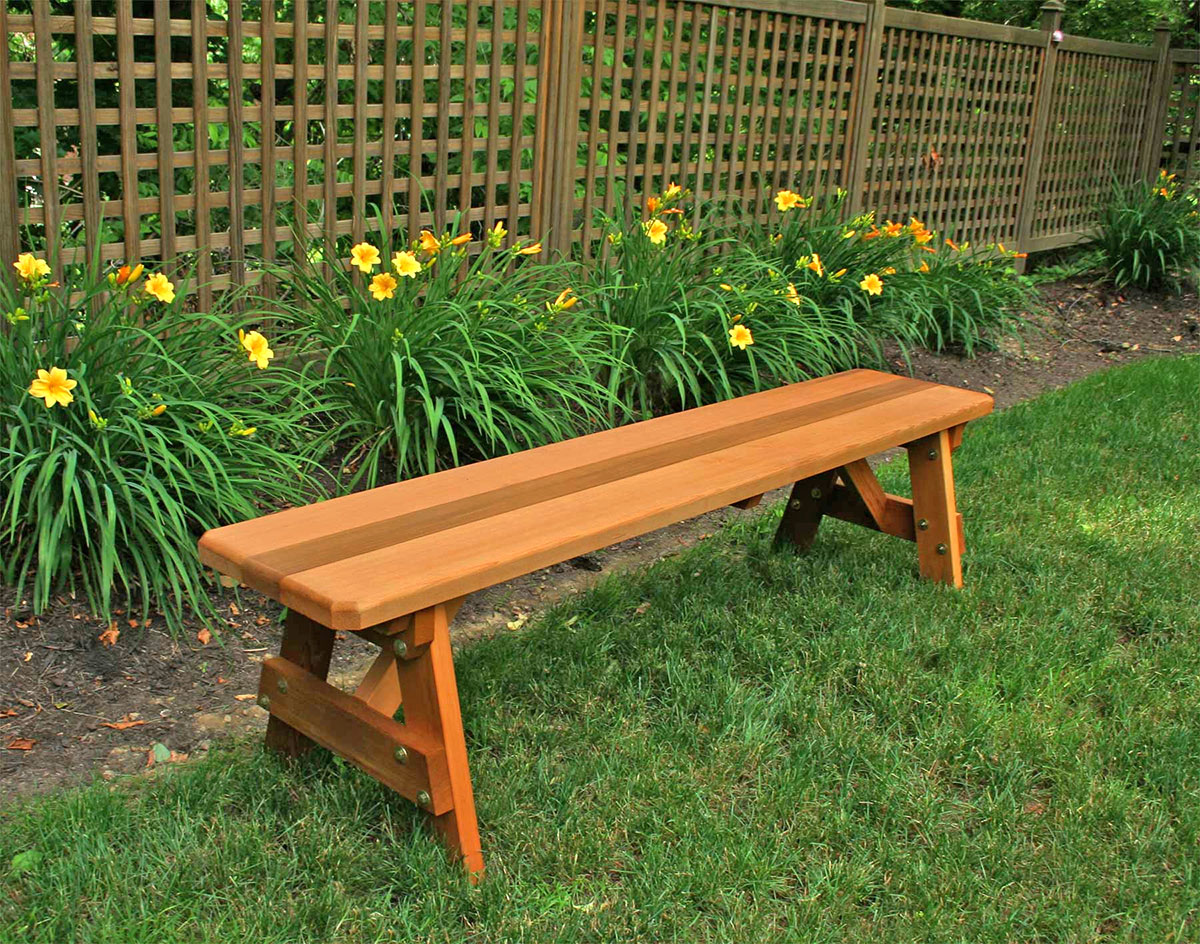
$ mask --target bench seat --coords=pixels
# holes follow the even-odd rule
[[[719,508],[959,425],[990,412],[993,400],[985,395],[869,370],[856,370],[735,399],[211,530],[200,541],[201,561],[334,630],[362,630],[634,536]]]
[[[954,586],[961,586],[962,522],[956,508],[951,458],[965,423],[991,411],[992,398],[976,393],[869,370],[857,370],[771,390],[215,529],[200,538],[201,561],[289,607],[279,657],[264,659],[257,703],[269,712],[267,745],[290,756],[323,744],[424,809],[473,879],[482,875],[483,861],[448,628],[465,595],[508,579],[723,506],[749,507],[770,489],[794,482],[776,540],[801,549],[811,545],[823,516],[839,517],[916,543],[920,574]],[[352,694],[326,682],[337,630],[354,631],[380,647],[380,653]],[[866,457],[898,446],[908,448],[912,500],[884,493]]]

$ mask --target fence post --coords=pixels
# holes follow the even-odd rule
[[[1021,200],[1017,223],[1016,244],[1020,251],[1027,253],[1033,227],[1033,217],[1036,211],[1042,164],[1049,123],[1053,92],[1057,45],[1054,35],[1060,28],[1064,6],[1060,0],[1048,0],[1041,8],[1041,30],[1043,34],[1043,58],[1033,105],[1031,142],[1026,158],[1021,190]],[[1020,259],[1017,266],[1018,271],[1024,271],[1026,260]]]
[[[5,43],[0,52],[0,268],[3,272],[0,278],[12,278],[14,271],[11,264],[16,258],[19,251],[18,224],[17,177],[15,170],[15,148],[8,39],[9,35],[7,4],[0,4],[0,38]],[[7,322],[0,318],[0,335],[4,334],[8,326]]]
[[[1163,152],[1163,138],[1172,85],[1172,66],[1170,54],[1170,25],[1164,18],[1156,23],[1154,49],[1157,55],[1157,60],[1147,104],[1148,110],[1146,132],[1143,141],[1145,152],[1142,163],[1142,176],[1148,179],[1153,178],[1162,162]]]
[[[542,241],[546,249],[570,252],[574,203],[574,181],[578,128],[579,87],[584,5],[573,0],[547,0],[544,6],[539,54],[532,204],[531,209],[531,235]]]
[[[849,209],[851,217],[863,212],[863,199],[866,182],[867,157],[871,141],[872,121],[876,111],[876,97],[879,85],[879,63],[882,46],[886,11],[885,0],[872,0],[868,6],[862,34],[865,40],[865,54],[858,58],[854,76],[854,100],[845,148],[847,152],[843,186],[849,192]]]

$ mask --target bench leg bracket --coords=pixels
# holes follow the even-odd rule
[[[828,515],[916,543],[921,576],[958,587],[962,586],[961,558],[965,550],[962,516],[956,510],[951,454],[962,442],[962,425],[907,443],[913,499],[885,493],[865,458],[834,470],[796,482],[776,535],[776,545],[789,544],[802,551],[812,546],[822,518]]]
[[[326,683],[335,633],[293,610],[288,614],[280,657],[265,660],[259,691],[259,701],[270,713],[266,746],[288,756],[297,756],[319,743],[427,810],[437,831],[476,882],[482,876],[483,862],[450,643],[449,625],[461,601],[455,599],[362,633],[382,649],[352,696]],[[403,704],[403,722],[393,719]]]

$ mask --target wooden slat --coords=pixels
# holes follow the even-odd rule
[[[334,628],[359,629],[478,588],[579,553],[709,510],[976,417],[991,410],[989,397],[871,371],[855,371],[711,406],[431,476],[209,532],[201,543],[202,560]],[[469,536],[477,529],[513,535],[499,561],[489,542]],[[405,577],[400,559],[422,562]]]
[[[338,119],[336,113],[339,91],[337,68],[339,57],[338,21],[340,0],[326,0],[323,49],[325,61],[324,72],[324,137],[323,160],[324,206],[324,239],[327,246],[332,247],[336,244],[338,215],[337,210],[337,163]],[[332,270],[332,264],[340,264],[340,260],[329,260],[329,253],[325,251],[323,268],[328,278]]]
[[[365,198],[367,146],[367,119],[366,115],[368,90],[367,73],[369,54],[367,33],[369,6],[365,3],[357,3],[355,7],[355,27],[353,51],[353,61],[355,74],[353,104],[354,112],[353,154],[352,163],[353,187],[352,218],[354,222],[352,238],[356,244],[365,238],[367,211]],[[394,96],[394,92],[384,89],[385,100]],[[382,136],[385,140],[390,133],[385,127]],[[390,232],[385,230],[384,239],[390,239]]]
[[[408,231],[410,241],[415,241],[419,235],[423,198],[421,186],[424,133],[423,110],[424,100],[426,23],[427,11],[426,0],[414,0],[413,8],[412,75],[410,86],[411,94],[409,117],[409,172]]]
[[[293,7],[294,78],[293,123],[293,189],[294,223],[298,230],[297,239],[309,222],[307,202],[308,188],[307,142],[308,134],[307,108],[308,48],[308,0],[294,0]],[[302,251],[305,247],[299,246],[296,251]]]
[[[275,0],[263,0],[261,14],[261,63],[263,79],[261,85],[261,163],[262,191],[261,196],[263,233],[262,254],[268,265],[275,260],[277,247],[277,215],[276,104],[275,72],[276,60],[276,15]],[[266,275],[263,284],[264,295],[275,296],[274,276]]]
[[[47,248],[57,246],[60,223],[59,173],[57,167],[58,153],[54,84],[48,70],[42,69],[37,71],[36,92],[38,108],[43,117],[39,137],[41,152],[40,167]],[[36,54],[39,62],[53,62],[52,40],[48,3],[35,3],[33,17]],[[55,280],[62,281],[62,261],[55,253],[50,260]]]
[[[209,209],[210,178],[209,169],[207,62],[207,0],[192,0],[192,44],[193,88],[195,173],[194,178],[195,199],[194,220],[197,252],[195,273],[198,284],[197,294],[201,310],[210,311],[213,301],[213,292],[210,284],[213,274],[210,241],[211,219]]]
[[[243,126],[243,64],[244,54],[241,4],[235,3],[229,7],[229,122],[230,224],[229,228],[230,246],[230,273],[234,286],[245,285],[245,255],[244,232],[246,226],[245,201],[245,162]]]
[[[101,198],[97,165],[98,142],[96,125],[90,121],[80,121],[79,126],[80,140],[81,181],[86,259],[93,260],[99,257]],[[78,65],[78,103],[81,116],[95,112],[95,87],[93,77],[93,31],[90,0],[76,0],[75,11],[76,37],[76,53]],[[165,258],[172,258],[175,221],[172,206],[175,191],[173,171],[162,170],[170,150],[163,148],[161,140],[158,151],[160,171],[161,229]],[[156,90],[160,107],[166,94],[169,109],[170,81],[169,76],[159,80]],[[164,43],[170,43],[167,37],[156,42],[156,61],[162,61]],[[156,8],[156,20],[168,12],[164,8]],[[6,97],[6,89],[0,89],[0,97]],[[168,120],[164,125],[169,130],[171,126]],[[160,122],[160,136],[164,124]]]

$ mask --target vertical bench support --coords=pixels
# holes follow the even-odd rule
[[[922,576],[957,587],[963,586],[961,563],[962,541],[958,524],[951,455],[954,444],[951,429],[912,442],[907,446],[920,571]]]
[[[267,747],[293,758],[320,743],[424,808],[451,851],[460,858],[474,883],[482,876],[483,862],[452,656],[449,625],[462,600],[454,600],[361,633],[383,650],[351,696],[326,684],[335,632],[295,611],[289,611],[279,658],[265,660],[258,703],[271,712],[266,741]],[[403,703],[404,722],[392,718]]]

